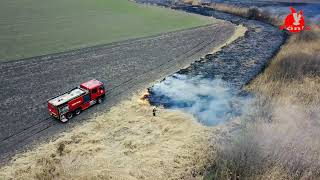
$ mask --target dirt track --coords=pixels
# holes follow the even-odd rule
[[[141,87],[147,87],[150,83],[178,70],[192,62],[197,58],[209,52],[215,47],[222,44],[233,34],[235,27],[230,23],[219,23],[208,26],[182,31],[169,33],[153,37],[122,42],[89,48],[58,54],[32,58],[27,60],[13,62],[0,64],[0,74],[1,80],[0,84],[1,98],[0,105],[1,109],[0,114],[1,118],[0,125],[0,162],[4,161],[13,154],[15,150],[20,149],[31,142],[40,138],[45,139],[62,131],[91,116],[93,113],[102,112]],[[104,104],[89,109],[80,116],[73,119],[68,124],[63,124],[53,119],[48,115],[46,107],[46,99],[65,91],[91,78],[95,78],[103,81],[107,84],[111,83],[112,86]]]

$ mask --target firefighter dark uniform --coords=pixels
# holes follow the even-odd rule
[[[152,111],[153,112],[153,116],[156,116],[156,110],[157,112],[156,107],[154,107]]]

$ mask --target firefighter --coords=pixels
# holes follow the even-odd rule
[[[157,112],[156,107],[153,107],[153,110],[152,110],[154,118],[156,115],[156,110]]]

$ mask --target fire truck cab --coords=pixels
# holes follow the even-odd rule
[[[84,110],[95,104],[101,104],[104,99],[106,92],[105,88],[103,83],[94,79],[87,82],[83,83],[78,87],[72,89],[63,94],[48,100],[48,108],[50,115],[58,119],[63,122],[65,122],[72,118],[74,115],[78,115]]]

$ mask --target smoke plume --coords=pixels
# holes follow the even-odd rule
[[[203,124],[210,126],[219,124],[242,114],[246,106],[250,101],[249,97],[239,95],[240,92],[233,88],[221,79],[215,79],[213,80],[204,78],[200,76],[190,77],[179,74],[175,74],[168,77],[163,81],[155,85],[149,89],[150,95],[149,99],[152,105],[162,105],[166,108],[183,110],[184,111],[192,114]]]

